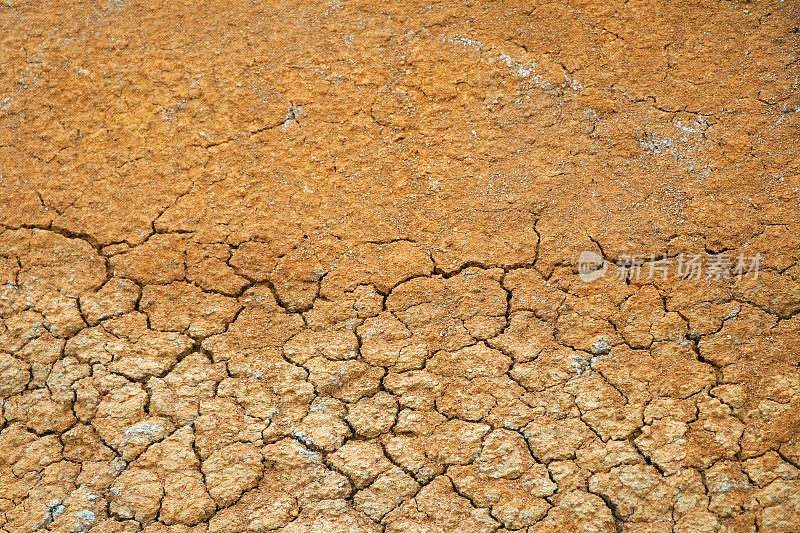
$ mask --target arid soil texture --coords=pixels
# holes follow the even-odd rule
[[[195,533],[797,533],[800,529],[800,4],[796,1],[461,1],[301,0],[198,2],[2,0],[0,15],[0,532]]]

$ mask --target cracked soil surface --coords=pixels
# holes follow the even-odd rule
[[[0,17],[0,532],[292,533],[798,533],[800,524],[800,118],[798,1],[379,1],[184,2],[3,0]],[[636,257],[761,256],[756,276],[633,276],[615,264]],[[597,281],[583,282],[576,261],[581,251],[595,252],[613,267]]]

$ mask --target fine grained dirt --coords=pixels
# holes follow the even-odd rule
[[[800,124],[797,1],[478,2],[372,1],[181,2],[4,0],[0,7],[0,425],[0,532],[383,532],[387,533],[482,532],[800,532]],[[761,256],[757,276],[625,275],[618,266],[631,256]],[[612,266],[605,277],[585,283],[577,267],[581,251],[595,252]]]

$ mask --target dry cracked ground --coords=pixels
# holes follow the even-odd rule
[[[182,2],[3,0],[0,11],[0,532],[293,533],[797,533],[800,529],[800,184],[799,7],[798,1],[636,0],[541,2],[306,0]],[[643,272],[665,258],[760,257],[751,276]],[[579,273],[577,257],[583,250],[604,258],[607,274],[589,283]],[[643,264],[641,276],[616,265]]]

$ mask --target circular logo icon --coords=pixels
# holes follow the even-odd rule
[[[587,283],[592,282],[604,276],[608,269],[608,264],[602,256],[592,251],[582,251],[578,259],[578,274],[580,279]]]

